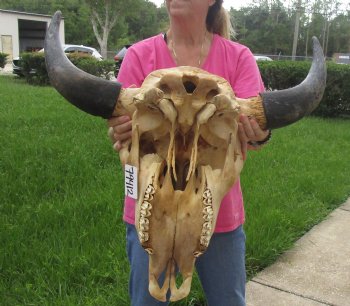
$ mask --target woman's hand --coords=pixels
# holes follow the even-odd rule
[[[246,154],[248,149],[252,150],[256,150],[260,148],[259,147],[255,147],[248,144],[248,142],[262,141],[263,140],[267,138],[269,134],[269,130],[262,130],[258,124],[255,119],[250,119],[245,115],[240,115],[238,127],[238,133],[241,143],[241,147],[244,160],[246,159]]]
[[[132,129],[132,122],[129,116],[121,116],[117,117],[113,117],[108,120],[108,125],[109,127],[108,134],[110,138],[113,143],[113,147],[118,153],[122,147],[122,143],[127,140],[131,139]]]

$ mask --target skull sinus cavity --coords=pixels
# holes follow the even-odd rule
[[[165,301],[167,292],[171,291],[170,301],[175,301],[186,297],[190,290],[195,259],[206,250],[214,230],[220,205],[222,199],[237,179],[243,166],[240,144],[237,138],[238,118],[240,109],[230,85],[225,79],[208,73],[198,68],[180,67],[172,69],[160,70],[151,73],[145,80],[140,91],[134,98],[135,109],[132,119],[132,143],[123,148],[120,155],[122,163],[136,166],[139,170],[139,192],[136,207],[135,223],[140,242],[149,255],[149,290],[152,296],[161,301]],[[177,270],[182,277],[182,284],[177,285],[176,278]],[[163,284],[159,284],[159,278],[164,271],[165,277]]]

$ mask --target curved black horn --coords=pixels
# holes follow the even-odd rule
[[[61,45],[59,37],[59,29],[62,13],[58,10],[53,17],[47,32],[44,45],[46,65],[49,77],[51,83],[57,90],[63,96],[71,103],[82,110],[93,115],[105,118],[110,118],[113,112],[119,96],[121,88],[121,84],[116,82],[108,81],[91,75],[75,67],[66,56]]]
[[[266,92],[260,94],[263,100],[263,105],[266,118],[266,128],[273,129],[283,127],[295,122],[313,111],[318,105],[322,98],[326,85],[326,74],[327,76],[324,54],[317,38],[313,36],[313,61],[308,75],[302,83],[292,88],[283,90]]]

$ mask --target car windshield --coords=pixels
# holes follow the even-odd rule
[[[65,49],[65,53],[75,53],[73,52],[85,53],[92,54],[93,52],[93,51],[83,47],[69,47]]]

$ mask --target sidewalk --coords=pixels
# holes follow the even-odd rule
[[[11,63],[7,63],[4,68],[0,68],[0,74],[7,74],[9,75],[10,74],[11,76],[12,72],[12,67]]]
[[[350,197],[346,203],[332,212],[326,220],[314,227],[298,241],[294,247],[283,255],[272,265],[261,272],[255,277],[247,283],[247,306],[305,306],[330,305],[343,306],[350,305]]]

